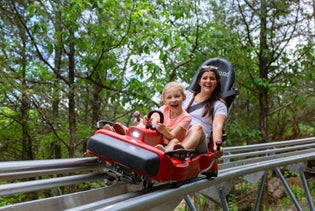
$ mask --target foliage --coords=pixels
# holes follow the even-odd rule
[[[0,117],[1,125],[0,136],[1,160],[8,160],[61,158],[65,157],[82,156],[87,139],[93,133],[96,121],[100,119],[123,122],[127,125],[133,124],[133,111],[139,110],[143,116],[152,108],[160,106],[160,95],[163,85],[169,81],[176,80],[183,82],[187,87],[198,65],[209,58],[219,57],[227,59],[232,63],[236,73],[235,87],[239,90],[240,96],[236,98],[227,125],[228,139],[226,145],[242,145],[264,141],[261,111],[266,108],[270,141],[314,135],[314,88],[312,82],[314,78],[314,44],[310,25],[314,24],[308,15],[308,10],[301,11],[300,8],[313,8],[305,2],[263,1],[206,1],[151,1],[118,1],[114,0],[100,1],[73,0],[61,1],[40,0],[42,1],[14,1],[1,6],[0,58],[1,62],[0,93]],[[267,18],[269,25],[262,29],[261,16]],[[267,107],[262,107],[261,94],[266,94]],[[260,13],[264,2],[267,9],[265,13]],[[264,47],[261,38],[262,34],[266,38]],[[301,18],[297,20],[295,14]]]
[[[228,195],[228,203],[230,210],[246,210],[250,209],[250,210],[254,209],[257,195],[258,193],[259,184],[254,184],[239,180],[233,187],[231,191]],[[264,210],[269,210],[282,209],[286,210],[287,209],[292,209],[294,206],[292,201],[289,195],[285,192],[284,196],[280,199],[272,200],[270,199],[268,204],[264,204]],[[295,184],[289,184],[290,189],[300,205],[303,209],[307,209],[308,205],[305,196],[304,188],[299,185]],[[309,191],[312,196],[315,192],[314,186],[312,182],[308,182]],[[295,175],[295,177],[289,177],[289,175],[284,175],[287,179],[291,178],[295,178],[299,181],[299,177]]]
[[[307,1],[261,0],[241,1],[213,1],[145,0],[141,1],[127,0],[122,1],[112,0],[36,0],[15,0],[0,5],[0,138],[1,160],[51,159],[83,156],[86,142],[95,129],[96,121],[102,119],[122,122],[128,125],[133,125],[133,112],[138,109],[143,115],[153,108],[160,106],[160,95],[162,88],[167,82],[177,80],[187,86],[199,65],[209,58],[225,58],[231,62],[236,72],[235,86],[240,92],[229,115],[226,129],[228,136],[225,145],[241,145],[311,136],[315,135],[314,84],[315,79],[314,24],[312,10],[314,2]],[[25,194],[0,200],[0,205],[22,201],[32,197]],[[97,187],[97,182],[78,187],[85,189]],[[55,189],[48,194],[68,191]],[[47,193],[43,192],[38,197],[44,197]]]
[[[240,93],[246,96],[238,101],[243,109],[242,118],[250,117],[246,120],[254,119],[259,121],[253,123],[261,132],[261,137],[263,141],[283,139],[283,135],[289,131],[294,130],[290,124],[281,124],[292,119],[302,121],[302,119],[292,113],[287,113],[291,106],[296,106],[296,100],[301,100],[310,101],[309,97],[305,97],[300,91],[293,89],[304,83],[309,84],[309,81],[302,79],[304,74],[299,64],[302,55],[314,55],[313,51],[308,39],[303,31],[310,32],[312,29],[308,27],[305,23],[309,21],[306,16],[302,18],[298,18],[302,11],[302,6],[306,6],[307,2],[293,1],[289,4],[282,1],[233,1],[233,11],[229,18],[231,26],[236,28],[239,38],[242,51],[238,54],[234,54],[235,60],[231,59],[233,64],[237,64],[236,68],[239,68],[241,77],[237,78],[240,88]],[[292,135],[296,137],[303,136],[299,133]],[[258,112],[250,112],[254,106],[253,110]],[[302,94],[294,95],[293,92]]]

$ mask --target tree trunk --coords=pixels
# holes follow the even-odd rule
[[[57,75],[60,75],[61,66],[62,46],[62,37],[60,32],[62,31],[61,22],[61,13],[60,11],[56,11],[55,22],[55,28],[56,34],[55,32],[56,42],[57,44],[55,50],[55,57],[54,64],[55,70],[57,73]],[[59,117],[59,104],[60,100],[59,91],[59,81],[55,79],[53,86],[53,92],[52,113],[52,118],[53,124]],[[61,157],[61,147],[60,143],[56,140],[51,143],[51,148],[50,153],[51,153],[50,157],[54,159],[62,158]]]
[[[263,142],[268,142],[268,127],[267,129],[268,121],[268,86],[267,84],[268,78],[267,57],[268,59],[267,30],[267,4],[266,0],[261,0],[260,19],[261,17],[260,30],[260,44],[259,61],[260,83],[258,84],[259,88],[259,104],[260,108],[259,111],[259,115],[260,129]],[[268,188],[267,190],[268,177],[265,184],[262,198],[262,202],[260,206],[260,210],[263,210],[263,205],[268,203]]]
[[[22,91],[21,104],[21,117],[22,137],[22,160],[32,160],[34,159],[33,155],[32,146],[32,140],[29,134],[29,130],[28,126],[29,116],[30,102],[27,95],[29,89],[28,89],[26,81],[26,74],[27,58],[26,51],[25,53],[27,39],[23,29],[22,27],[21,32],[22,46],[21,55],[23,59],[21,60],[22,64],[21,63],[22,69],[21,86],[22,88],[21,93]]]
[[[260,81],[262,81],[258,84],[259,88],[259,102],[260,110],[259,115],[260,129],[262,137],[263,142],[268,142],[268,126],[267,128],[268,122],[268,83],[267,85],[268,77],[268,73],[267,60],[268,56],[267,33],[267,9],[266,2],[267,1],[263,0],[261,2],[261,8],[260,12],[261,17],[260,30],[260,44],[259,61]]]
[[[101,105],[101,103],[100,94],[102,90],[102,88],[96,84],[94,85],[93,86],[93,102],[91,103],[92,107],[92,125],[94,126],[97,121],[100,120],[100,116],[101,110],[100,111]]]
[[[21,117],[22,137],[22,160],[33,160],[32,142],[31,138],[29,134],[28,127],[28,120],[29,104],[29,100],[26,93],[25,89],[23,88],[22,92],[21,113]],[[23,87],[25,87],[25,82],[23,82]],[[22,77],[22,81],[25,81],[24,77],[23,79]]]
[[[69,89],[68,96],[69,104],[68,102],[69,107],[68,110],[69,130],[69,136],[70,140],[69,147],[69,157],[73,159],[75,152],[75,137],[76,123],[75,102],[75,62],[74,55],[75,57],[74,38],[74,32],[72,28],[69,29],[69,30],[71,38],[69,49],[70,49],[68,54],[69,62],[68,75],[69,73]]]

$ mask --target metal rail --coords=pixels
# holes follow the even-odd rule
[[[228,193],[232,180],[239,177],[256,182],[261,179],[260,187],[263,186],[265,176],[267,171],[274,170],[283,183],[291,199],[297,210],[302,210],[281,173],[278,167],[283,167],[296,172],[300,175],[308,202],[309,210],[314,210],[314,206],[310,195],[305,177],[303,172],[306,168],[306,163],[311,160],[315,160],[315,137],[310,138],[244,146],[228,147],[225,148],[225,155],[220,159],[219,170],[219,177],[208,180],[203,175],[193,180],[178,184],[178,187],[174,188],[174,184],[163,184],[157,185],[150,189],[144,189],[139,186],[132,185],[125,183],[117,183],[112,186],[69,194],[26,202],[0,207],[0,210],[38,210],[45,209],[45,211],[54,210],[144,210],[156,208],[170,210],[174,209],[181,199],[185,199],[191,210],[194,210],[193,204],[187,194],[200,191],[203,194],[214,198],[220,201],[223,210],[228,210],[227,203],[225,197]],[[0,181],[5,181],[9,183],[0,185],[0,196],[7,196],[19,193],[23,193],[82,183],[89,181],[102,180],[108,176],[106,172],[106,164],[98,163],[96,158],[78,158],[76,159],[44,160],[40,161],[13,161],[0,163]],[[260,204],[262,188],[260,189],[256,201],[256,209]],[[16,182],[16,179],[23,179],[23,182]],[[32,179],[26,182],[27,177]]]
[[[308,154],[304,154],[300,156],[296,156],[292,157],[288,160],[283,159],[275,160],[271,162],[266,162],[262,163],[258,166],[244,166],[241,168],[227,171],[221,174],[217,179],[211,180],[204,179],[191,183],[185,184],[175,189],[167,187],[164,189],[148,193],[133,197],[129,199],[124,199],[114,204],[107,204],[106,201],[99,201],[90,205],[89,207],[86,205],[82,207],[77,207],[70,210],[128,210],[147,210],[153,207],[157,207],[161,204],[167,203],[171,200],[173,200],[174,196],[184,196],[190,193],[199,191],[206,188],[210,186],[214,186],[222,182],[234,179],[256,171],[267,170],[283,165],[294,162],[299,162],[304,161],[305,158],[309,158],[311,155],[315,160],[315,153],[310,153]]]

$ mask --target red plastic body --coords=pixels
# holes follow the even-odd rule
[[[196,177],[203,171],[207,169],[214,161],[214,165],[204,173],[209,174],[216,175],[218,168],[217,162],[214,158],[214,154],[211,150],[206,154],[196,154],[192,159],[188,158],[183,161],[166,155],[165,156],[164,152],[154,147],[156,145],[163,142],[160,134],[153,130],[131,126],[125,135],[121,135],[107,130],[101,129],[97,130],[94,135],[96,138],[91,137],[88,143],[87,149],[87,153],[93,156],[96,156],[100,159],[112,163],[116,163],[121,165],[127,167],[129,171],[133,172],[139,175],[147,177],[157,181],[182,181]],[[148,166],[142,167],[135,163],[138,159],[145,160],[147,155],[149,160],[150,159],[154,160],[154,164],[143,161],[138,162]],[[113,145],[110,149],[105,148],[110,144]],[[208,148],[212,149],[212,142]],[[104,146],[104,150],[99,149]],[[112,158],[112,157],[118,158],[116,160]],[[126,153],[126,157],[124,157],[124,153]],[[144,168],[144,171],[139,170]]]

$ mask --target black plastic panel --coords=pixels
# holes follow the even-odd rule
[[[89,140],[87,145],[87,149],[93,153],[107,159],[113,160],[130,168],[148,175],[153,176],[157,175],[159,168],[160,163],[160,159],[158,155],[150,151],[109,136],[102,134],[94,134]]]

